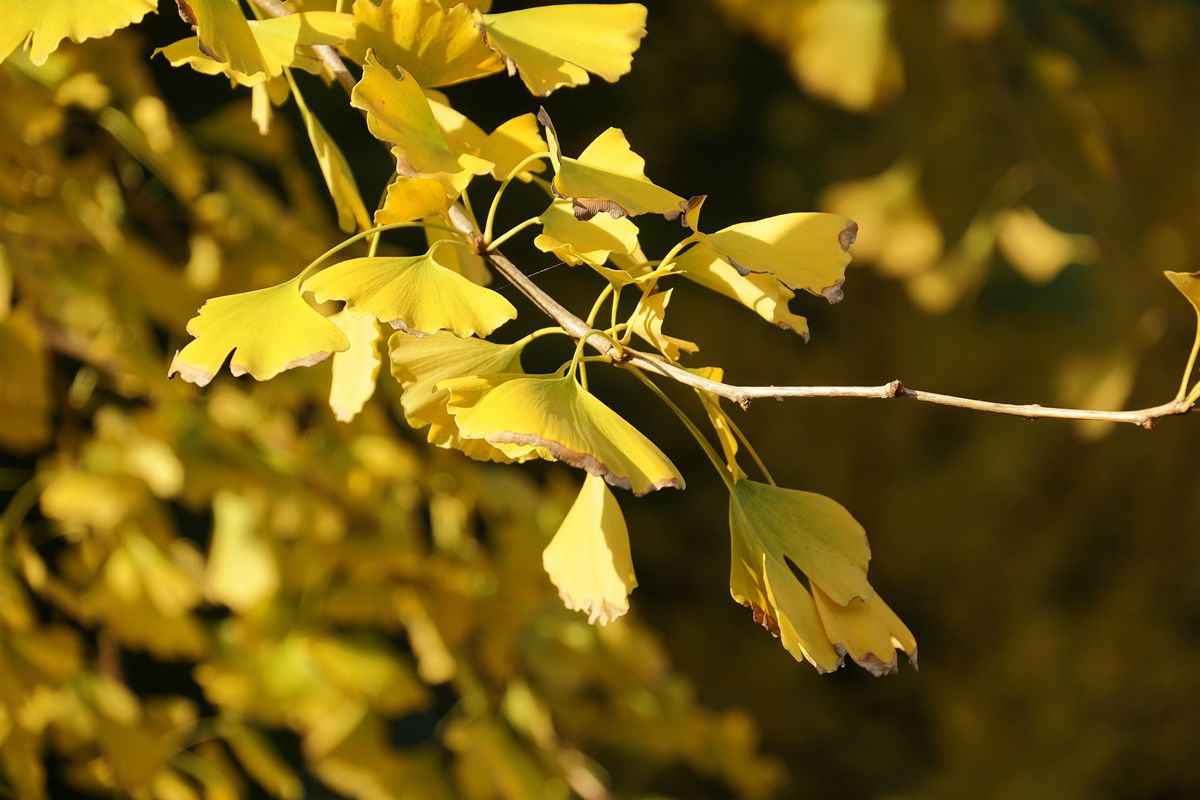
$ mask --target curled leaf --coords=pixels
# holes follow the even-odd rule
[[[503,60],[510,74],[518,73],[532,94],[545,97],[558,88],[578,86],[589,82],[589,72],[613,83],[630,71],[633,55],[645,34],[646,8],[639,3],[611,4],[561,4],[479,16],[487,43]]]
[[[676,467],[648,438],[579,385],[573,376],[544,375],[532,376],[490,375],[479,378],[445,382],[438,386],[452,390],[448,410],[454,416],[463,437],[487,441],[512,457],[522,457],[533,453],[564,462],[604,478],[610,485],[626,488],[639,495],[667,487],[683,489],[684,482]]]
[[[470,8],[461,4],[446,8],[434,0],[384,0],[378,5],[370,0],[355,0],[352,12],[359,22],[356,34],[346,45],[347,52],[357,63],[364,63],[368,52],[373,51],[381,63],[402,68],[413,75],[423,87],[446,86],[472,80],[500,72],[504,66],[483,41]]]
[[[188,322],[187,330],[195,339],[174,355],[167,377],[178,374],[186,381],[205,386],[211,381],[231,352],[230,371],[235,377],[248,373],[257,380],[267,380],[288,369],[312,365],[349,347],[349,341],[335,325],[307,304],[301,295],[297,281],[293,279],[273,287],[210,299],[201,308],[198,315]]]
[[[543,110],[538,117],[544,125],[556,172],[552,187],[557,196],[571,200],[577,219],[587,220],[604,211],[614,218],[652,213],[660,214],[669,219],[675,219],[689,208],[687,200],[651,182],[644,174],[645,160],[632,150],[622,131],[617,128],[609,128],[592,142],[577,159],[561,156],[556,134],[548,116]]]
[[[447,409],[450,392],[437,386],[440,382],[471,375],[500,373],[521,374],[520,356],[523,346],[518,344],[498,344],[475,338],[460,338],[444,331],[424,337],[416,337],[403,333],[395,333],[389,341],[391,372],[402,388],[401,405],[407,422],[416,429],[428,426],[427,441],[440,447],[458,449],[478,460],[510,461],[511,459],[485,441],[461,438],[455,419]]]
[[[318,302],[341,300],[356,313],[370,315],[397,328],[426,333],[447,329],[459,336],[486,336],[501,325],[517,316],[516,309],[501,295],[474,283],[441,263],[439,253],[446,248],[435,247],[423,255],[412,257],[375,257],[351,259],[319,272],[304,283],[304,291],[313,293]]]
[[[587,614],[589,623],[603,625],[624,615],[629,609],[628,596],[637,585],[631,555],[627,528],[617,501],[601,477],[588,475],[575,501],[543,554],[543,565],[568,609],[581,611]]]
[[[33,2],[16,1],[4,3],[3,21],[0,25],[0,62],[4,62],[19,46],[28,46],[30,60],[36,65],[43,65],[50,54],[57,49],[62,40],[68,37],[77,42],[110,36],[116,30],[138,22],[148,13],[157,10],[157,0],[98,0],[87,4],[87,13],[81,12],[78,0],[40,0]]]

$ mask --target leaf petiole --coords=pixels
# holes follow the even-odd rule
[[[549,158],[549,151],[542,151],[528,156],[521,161],[512,169],[501,183],[492,199],[487,216],[484,232],[484,242],[491,242],[495,217],[503,194],[513,179],[523,171],[527,166],[536,161]]]

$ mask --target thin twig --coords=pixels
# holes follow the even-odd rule
[[[1030,419],[1056,419],[1097,421],[1132,424],[1149,430],[1161,418],[1186,414],[1193,408],[1186,398],[1143,409],[1120,411],[1047,407],[1037,404],[1012,404],[973,399],[907,388],[899,379],[877,386],[740,386],[709,380],[655,356],[626,347],[618,349],[611,340],[593,331],[586,321],[575,315],[539,287],[515,264],[497,249],[485,250],[480,232],[457,203],[449,209],[450,224],[477,246],[478,253],[545,314],[576,340],[586,340],[586,344],[618,365],[627,365],[662,376],[683,385],[730,400],[746,410],[753,399],[820,398],[910,399],[921,402]],[[331,70],[348,94],[353,90],[354,80],[334,49],[328,46],[314,46],[313,50]],[[281,16],[292,12],[275,0],[252,0],[271,16]]]

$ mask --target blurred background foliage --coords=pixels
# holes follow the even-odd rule
[[[902,403],[815,400],[756,404],[743,424],[782,484],[827,493],[853,510],[873,539],[873,582],[920,639],[922,670],[883,680],[849,669],[821,678],[795,662],[729,598],[725,494],[685,432],[621,374],[596,378],[605,396],[684,467],[690,490],[624,502],[639,579],[631,616],[598,630],[560,606],[539,555],[571,501],[579,476],[562,467],[498,468],[425,447],[398,419],[391,379],[353,425],[336,424],[326,404],[328,364],[261,383],[221,376],[207,391],[164,379],[167,363],[203,298],[282,281],[340,237],[292,110],[280,111],[267,138],[253,128],[246,93],[147,56],[184,30],[166,2],[156,17],[111,39],[65,48],[43,69],[12,60],[0,72],[0,786],[13,797],[100,795],[160,797],[964,797],[1191,797],[1199,793],[1200,495],[1190,487],[1200,434],[1186,418],[1146,431],[995,418]],[[656,0],[633,73],[620,83],[559,92],[546,102],[570,153],[608,125],[623,126],[655,181],[684,194],[707,193],[706,228],[809,207],[839,211],[861,223],[845,300],[833,308],[803,297],[795,305],[813,324],[810,345],[717,298],[681,285],[672,304],[671,332],[700,342],[699,364],[721,364],[735,383],[878,383],[896,377],[915,387],[999,400],[1119,407],[1169,399],[1192,336],[1192,313],[1159,272],[1193,269],[1200,242],[1200,7],[1190,2],[783,0]],[[387,159],[340,96],[311,81],[310,99],[373,198],[387,178]],[[493,80],[448,92],[486,128],[533,107],[516,83]],[[579,312],[599,287],[592,275],[560,266],[537,281]],[[533,190],[504,211],[512,223],[540,210]],[[553,263],[514,244],[509,254],[532,271]],[[514,297],[527,329],[541,324],[531,306]]]

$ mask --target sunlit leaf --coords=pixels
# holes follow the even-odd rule
[[[703,242],[731,263],[740,274],[759,273],[771,274],[793,291],[805,290],[823,296],[833,304],[841,299],[846,269],[852,259],[849,250],[857,234],[857,224],[841,215],[810,212],[787,214],[734,225],[704,236]]]
[[[435,118],[426,95],[412,75],[401,73],[398,78],[369,53],[365,61],[363,76],[352,93],[351,104],[366,113],[368,126],[376,137],[394,145],[394,152],[416,176],[440,179],[455,196],[467,185],[473,176],[487,174],[495,166],[490,162],[470,154],[453,152]]]
[[[735,483],[747,477],[737,461],[737,454],[739,450],[739,441],[727,415],[721,407],[719,397],[710,392],[697,390],[703,406],[716,434],[724,455],[729,472]],[[720,382],[724,380],[724,370],[718,367],[703,367],[699,368],[689,368],[688,371],[710,380]]]
[[[587,613],[589,623],[605,625],[625,614],[629,609],[628,596],[637,585],[631,555],[627,528],[618,503],[602,478],[588,474],[578,496],[543,554],[543,565],[568,609]]]
[[[789,311],[788,304],[796,294],[771,275],[760,273],[742,274],[718,253],[706,244],[701,243],[690,248],[675,261],[674,269],[689,279],[736,301],[782,329],[794,331],[807,340],[809,333],[807,319]]]
[[[389,341],[392,374],[402,387],[401,405],[408,423],[416,428],[428,427],[427,440],[436,446],[456,448],[479,460],[511,461],[509,457],[485,441],[460,437],[455,419],[447,409],[450,391],[436,388],[439,382],[471,375],[500,373],[517,374],[521,372],[520,355],[523,347],[517,344],[505,345],[474,338],[460,338],[446,331],[423,337],[416,337],[403,333],[394,334]]]
[[[799,43],[792,52],[792,65],[801,83],[813,94],[833,101],[851,110],[865,111],[892,95],[903,86],[903,65],[888,32],[888,16],[892,7],[884,0],[816,0],[803,6],[799,12],[797,32]]]
[[[683,488],[684,480],[670,460],[644,435],[579,385],[573,376],[544,375],[538,376],[499,376],[498,381],[465,379],[440,383],[453,392],[449,407],[463,437],[488,441],[512,457],[544,452],[559,460],[602,477],[611,485],[629,489],[638,496],[664,487]]]
[[[699,347],[693,342],[666,335],[662,329],[665,320],[667,307],[674,289],[656,293],[643,298],[636,312],[631,318],[629,324],[634,333],[652,345],[670,360],[677,361],[682,353],[696,353]]]
[[[36,2],[15,0],[5,3],[0,21],[0,62],[4,61],[20,46],[28,47],[30,60],[37,65],[44,65],[49,55],[57,49],[62,40],[69,37],[77,43],[88,39],[107,37],[117,30],[139,21],[148,13],[157,9],[157,0],[96,0],[81,7],[78,0],[40,0]]]
[[[589,73],[595,74],[607,81],[614,82],[630,71],[633,55],[645,33],[646,8],[639,4],[562,4],[520,10],[497,14],[485,14],[481,17],[488,45],[500,55],[511,74],[518,72],[533,95],[545,96],[562,86],[576,86],[590,82]]]
[[[332,361],[332,377],[329,401],[335,416],[340,422],[351,422],[375,391],[381,360],[378,350],[378,343],[381,337],[375,318],[369,315],[359,315],[347,308],[329,318],[339,328],[351,344],[347,350],[334,354]]]
[[[376,257],[347,260],[316,274],[305,282],[304,291],[313,293],[319,303],[332,299],[345,301],[348,308],[360,314],[369,314],[393,327],[427,333],[448,329],[459,336],[486,336],[505,322],[517,318],[516,309],[501,295],[474,283],[440,263],[439,254],[446,247],[435,247],[424,255],[411,257]]]
[[[211,548],[207,564],[206,593],[210,599],[223,604],[238,612],[245,612],[271,596],[278,590],[280,578],[274,554],[266,537],[264,508],[261,501],[229,491],[221,491],[213,499],[213,527]]]
[[[295,66],[317,74],[321,69],[318,61],[298,48],[314,45],[336,45],[354,35],[356,21],[352,15],[325,11],[304,12],[260,20],[245,20],[237,6],[229,0],[191,0],[193,10],[212,15],[213,23],[206,23],[207,17],[198,16],[200,35],[177,41],[158,50],[173,66],[187,65],[199,72],[210,75],[222,74],[241,85],[252,86],[282,75],[284,68]],[[206,36],[206,30],[213,31],[211,39]]]
[[[492,175],[498,180],[503,180],[523,160],[547,149],[547,145],[541,134],[535,115],[527,113],[504,122],[488,135],[481,145],[478,155],[494,164]],[[540,160],[529,165],[518,174],[517,178],[528,183],[532,178],[532,173],[543,172],[546,166]]]
[[[655,213],[673,220],[689,208],[687,200],[652,183],[644,174],[645,160],[633,152],[622,131],[616,128],[609,128],[592,142],[577,159],[562,156],[556,134],[549,118],[544,111],[538,117],[545,127],[547,140],[557,173],[552,184],[556,195],[571,200],[577,219],[587,220],[602,212],[618,217]]]
[[[178,374],[186,381],[206,387],[232,352],[230,371],[235,377],[248,373],[257,380],[267,380],[288,369],[312,365],[349,347],[349,342],[335,325],[307,304],[301,295],[296,279],[272,287],[209,299],[186,327],[195,340],[176,353],[167,376]]]
[[[420,85],[433,88],[472,80],[502,71],[504,66],[485,44],[472,13],[466,5],[443,5],[433,0],[384,0],[379,6],[370,0],[354,0],[353,13],[360,23],[356,35],[345,47],[353,59],[364,64],[367,51],[373,51],[381,63],[390,67],[399,67],[412,74]]]

